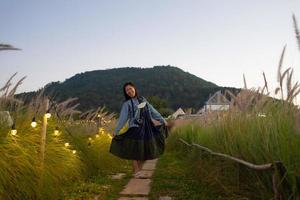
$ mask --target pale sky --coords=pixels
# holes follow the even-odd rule
[[[262,86],[263,82],[262,73],[264,71],[270,84],[275,85],[278,61],[283,47],[287,43],[287,49],[285,63],[285,67],[294,67],[296,79],[300,81],[300,56],[295,37],[292,20],[292,13],[295,13],[300,25],[300,0],[254,0],[250,1],[236,0],[95,0],[25,0],[0,0],[0,22],[1,26],[0,37],[0,43],[7,43],[19,47],[23,51],[0,51],[0,88],[13,73],[18,72],[18,78],[28,76],[17,92],[37,90],[52,81],[63,81],[77,73],[94,70],[129,66],[136,67],[152,67],[156,65],[169,65],[176,66],[203,79],[213,82],[220,86],[243,87],[243,72],[250,87]]]

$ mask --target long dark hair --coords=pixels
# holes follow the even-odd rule
[[[138,92],[136,86],[131,82],[126,82],[123,86],[123,91],[125,99],[128,100],[132,98],[127,94],[125,88],[127,88],[125,87],[129,85],[132,86],[135,90],[135,97],[139,96],[138,95]]]

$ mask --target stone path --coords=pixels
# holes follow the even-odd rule
[[[120,198],[117,200],[148,200],[148,196],[151,188],[151,179],[153,174],[156,167],[157,159],[153,159],[155,160],[149,160],[145,162],[142,168],[140,177],[138,178],[132,178],[125,187],[120,193]]]

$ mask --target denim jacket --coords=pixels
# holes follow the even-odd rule
[[[120,130],[121,130],[128,120],[128,122],[129,128],[134,127],[138,127],[138,125],[134,123],[135,119],[137,119],[137,116],[139,116],[139,113],[140,109],[136,106],[139,105],[139,102],[137,98],[132,98],[132,100],[134,108],[134,115],[132,112],[132,105],[131,100],[128,100],[123,103],[120,114],[118,122],[116,128],[114,132],[114,135],[118,135]],[[146,102],[147,107],[149,110],[149,111],[151,118],[159,121],[163,124],[165,124],[165,120],[157,110],[144,98],[142,98],[142,102]]]

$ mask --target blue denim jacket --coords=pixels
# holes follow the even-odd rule
[[[134,127],[138,127],[138,125],[134,123],[134,119],[136,119],[139,114],[140,109],[136,106],[139,105],[139,102],[137,98],[132,98],[134,109],[134,117],[131,116],[133,116],[132,109],[132,105],[131,100],[127,100],[127,101],[123,103],[120,114],[118,122],[116,128],[114,132],[114,135],[118,135],[120,130],[121,130],[128,120],[129,120],[129,128]],[[159,121],[163,124],[165,124],[165,120],[157,110],[144,98],[143,97],[143,102],[146,102],[151,118]]]

